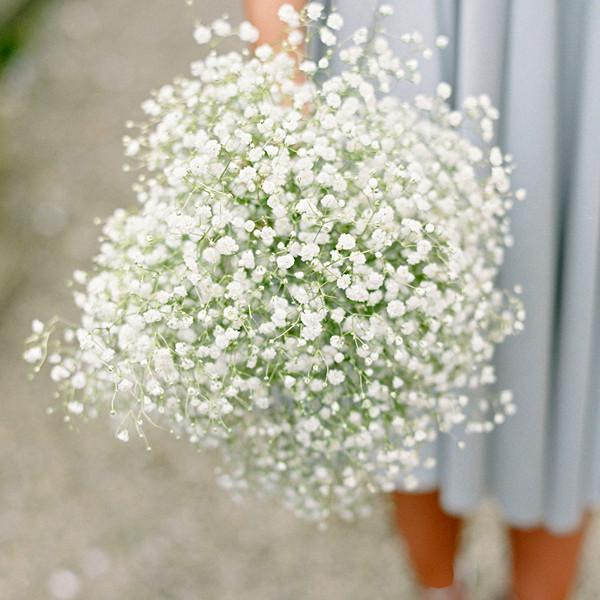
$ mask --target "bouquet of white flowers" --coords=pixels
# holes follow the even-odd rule
[[[522,327],[521,302],[493,284],[510,238],[506,214],[514,196],[509,185],[510,159],[490,143],[498,113],[486,96],[467,99],[461,112],[449,108],[450,86],[440,82],[435,96],[417,95],[410,104],[388,95],[392,79],[419,81],[417,55],[431,55],[418,34],[405,34],[406,58],[393,54],[379,19],[339,44],[335,37],[343,22],[337,12],[323,18],[323,7],[313,1],[300,14],[287,5],[279,11],[290,32],[281,52],[264,45],[253,51],[215,53],[192,64],[191,75],[163,87],[142,105],[147,118],[125,142],[126,154],[144,167],[135,187],[139,207],[117,211],[106,221],[93,275],[75,271],[75,302],[83,313],[79,325],[65,324],[61,341],[48,342],[61,321],[35,322],[25,357],[37,370],[47,361],[69,417],[115,414],[116,436],[126,442],[132,432],[146,439],[146,425],[162,427],[195,445],[222,450],[224,467],[219,479],[238,496],[248,490],[277,497],[300,516],[321,522],[333,513],[349,518],[364,511],[373,492],[393,489],[400,476],[413,485],[420,444],[460,423],[468,431],[487,431],[515,409],[508,391],[484,398],[478,388],[495,380],[491,360],[496,344]],[[253,43],[259,34],[247,21],[234,29],[225,17],[195,30],[196,41],[213,45],[231,35]],[[315,31],[327,50],[318,63],[302,55],[308,39]],[[342,66],[330,74],[333,59]]]

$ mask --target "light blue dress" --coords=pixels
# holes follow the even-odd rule
[[[465,95],[488,93],[501,111],[499,141],[504,150],[513,154],[518,168],[514,176],[515,186],[528,188],[528,200],[515,206],[512,217],[515,246],[508,254],[501,280],[508,287],[521,282],[528,316],[524,333],[505,344],[497,354],[499,385],[513,389],[519,412],[491,435],[468,435],[466,450],[460,450],[455,441],[442,436],[436,447],[428,449],[438,457],[438,468],[421,474],[421,490],[439,488],[444,509],[457,514],[469,513],[486,494],[495,499],[505,520],[513,526],[526,527],[542,524],[555,532],[566,532],[578,526],[585,508],[600,503],[600,0],[390,0],[396,12],[387,22],[391,35],[419,29],[431,45],[438,34],[448,35],[450,47],[435,53],[434,59],[423,65],[423,88],[430,91],[440,79],[452,83],[458,104]],[[335,0],[345,22],[344,33],[370,24],[376,0]],[[400,83],[395,94],[415,94],[415,87]]]

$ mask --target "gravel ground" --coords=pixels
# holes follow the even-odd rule
[[[374,517],[356,524],[335,523],[323,534],[276,508],[256,503],[236,505],[214,484],[212,458],[194,454],[189,447],[157,433],[151,453],[115,442],[102,421],[70,432],[57,416],[44,414],[52,393],[42,380],[29,384],[18,356],[32,316],[47,318],[71,305],[63,283],[75,267],[85,267],[96,246],[95,216],[107,216],[115,207],[132,202],[130,177],[121,172],[121,138],[124,120],[136,115],[147,90],[185,71],[188,63],[198,52],[189,35],[194,15],[208,20],[226,9],[234,16],[239,12],[236,0],[202,1],[193,9],[172,0],[54,0],[45,11],[37,38],[13,64],[0,85],[0,166],[3,221],[21,239],[4,252],[19,269],[20,279],[0,280],[3,312],[0,316],[0,379],[4,412],[0,424],[0,588],[3,600],[83,599],[90,600],[385,600],[414,598],[414,590],[401,545],[391,531],[387,504],[382,499]],[[491,600],[501,590],[506,572],[505,541],[491,507],[485,507],[467,526],[463,555],[474,599]],[[600,552],[600,526],[597,521],[588,541],[577,600],[600,598],[600,574],[594,567]]]

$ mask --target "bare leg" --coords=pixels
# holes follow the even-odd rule
[[[564,535],[554,535],[544,528],[522,529],[510,529],[510,535],[513,557],[513,570],[514,592],[518,600],[566,600],[573,586],[576,575],[578,560],[588,521],[587,516],[580,528],[574,532]]]
[[[419,583],[426,588],[446,588],[454,583],[454,563],[458,545],[461,520],[445,513],[441,508],[439,502],[439,496],[437,492],[413,494],[396,492],[392,494],[394,506],[394,520],[397,529],[406,542],[409,556]]]

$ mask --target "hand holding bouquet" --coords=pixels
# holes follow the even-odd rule
[[[285,5],[279,13],[290,32],[281,52],[263,44],[252,52],[215,53],[191,65],[191,76],[162,87],[142,106],[147,118],[125,142],[126,154],[144,168],[135,186],[139,206],[115,212],[106,222],[93,274],[75,273],[75,301],[83,314],[78,325],[66,325],[60,342],[49,338],[61,322],[36,323],[25,357],[37,370],[48,361],[69,418],[115,414],[118,438],[126,442],[133,433],[146,439],[148,426],[163,428],[197,446],[221,449],[224,467],[219,481],[239,496],[248,490],[277,497],[300,516],[322,522],[333,513],[349,518],[364,511],[373,492],[393,489],[401,474],[410,485],[412,470],[419,465],[419,445],[460,424],[468,431],[487,431],[515,409],[508,391],[482,400],[481,386],[495,382],[491,359],[496,345],[523,326],[520,302],[493,284],[510,238],[507,213],[513,198],[509,180],[511,164],[497,147],[487,148],[498,114],[486,96],[466,99],[461,113],[448,107],[449,85],[440,82],[435,96],[417,95],[410,104],[387,95],[393,80],[419,81],[417,56],[430,54],[418,34],[405,34],[406,57],[393,54],[379,19],[341,43],[335,37],[343,22],[336,12],[323,21],[322,6],[312,2],[300,13]],[[213,45],[229,35],[256,42],[257,30],[247,22],[234,29],[226,18],[195,29],[196,41]],[[298,54],[314,33],[328,49],[318,63]],[[330,74],[332,60],[342,65],[336,74]],[[307,76],[299,83],[297,67]]]

